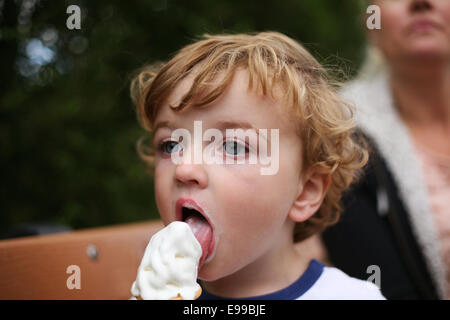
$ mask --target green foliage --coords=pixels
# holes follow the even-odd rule
[[[110,1],[38,1],[27,16],[23,6],[29,1],[7,1],[1,10],[0,31],[0,157],[2,172],[1,178],[0,231],[31,221],[48,221],[66,224],[74,228],[81,228],[158,218],[154,197],[152,177],[145,173],[145,166],[136,155],[136,140],[145,133],[138,125],[128,90],[131,73],[145,63],[167,59],[177,50],[200,35],[206,33],[242,32],[272,30],[283,32],[303,43],[322,62],[328,65],[344,65],[346,72],[352,74],[360,62],[364,38],[361,3],[357,0],[336,1],[332,0],[250,1],[223,0],[207,1],[194,0]],[[40,39],[42,44],[53,51],[53,57],[33,70],[27,47],[32,39]],[[71,4],[79,4],[82,14],[81,30],[67,30],[66,25],[66,7]]]

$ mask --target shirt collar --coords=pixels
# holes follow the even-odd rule
[[[304,273],[293,283],[287,287],[278,291],[271,293],[263,295],[251,297],[237,298],[229,298],[216,296],[207,292],[208,291],[204,290],[198,300],[292,300],[296,299],[301,296],[309,290],[319,278],[323,271],[324,265],[317,260],[313,259]]]

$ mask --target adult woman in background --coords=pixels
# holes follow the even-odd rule
[[[322,236],[331,263],[350,275],[364,279],[380,277],[381,292],[389,299],[450,298],[450,31],[450,0],[376,0],[370,2],[381,8],[381,29],[368,31],[370,45],[382,54],[383,65],[374,66],[372,57],[358,78],[347,85],[342,94],[357,107],[357,124],[372,146],[372,159],[362,179],[346,197],[341,221]]]

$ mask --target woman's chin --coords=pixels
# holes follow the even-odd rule
[[[422,39],[416,41],[409,49],[408,55],[417,59],[450,59],[450,40],[444,41],[439,41],[436,39]]]

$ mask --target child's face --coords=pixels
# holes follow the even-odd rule
[[[279,102],[256,93],[247,91],[248,75],[246,71],[238,71],[227,91],[218,99],[206,107],[195,107],[189,106],[180,112],[173,111],[168,105],[176,105],[191,86],[193,77],[189,76],[179,83],[159,110],[154,123],[155,128],[162,122],[169,123],[154,131],[153,144],[156,151],[155,168],[155,190],[158,209],[165,224],[181,219],[176,213],[176,203],[181,198],[193,200],[204,212],[212,227],[214,245],[199,273],[199,278],[210,282],[227,276],[249,266],[254,266],[261,270],[260,266],[274,264],[287,243],[292,243],[294,222],[288,218],[288,214],[301,189],[301,142],[288,112],[284,110]],[[277,173],[272,175],[262,175],[260,169],[264,165],[258,164],[212,164],[174,163],[169,154],[157,149],[158,145],[165,140],[170,140],[172,131],[179,128],[187,129],[194,136],[194,121],[202,121],[203,132],[210,128],[224,129],[231,128],[233,123],[238,127],[243,127],[243,123],[257,129],[267,129],[269,141],[271,129],[279,129],[279,168]],[[224,157],[233,157],[232,147],[224,142]]]

